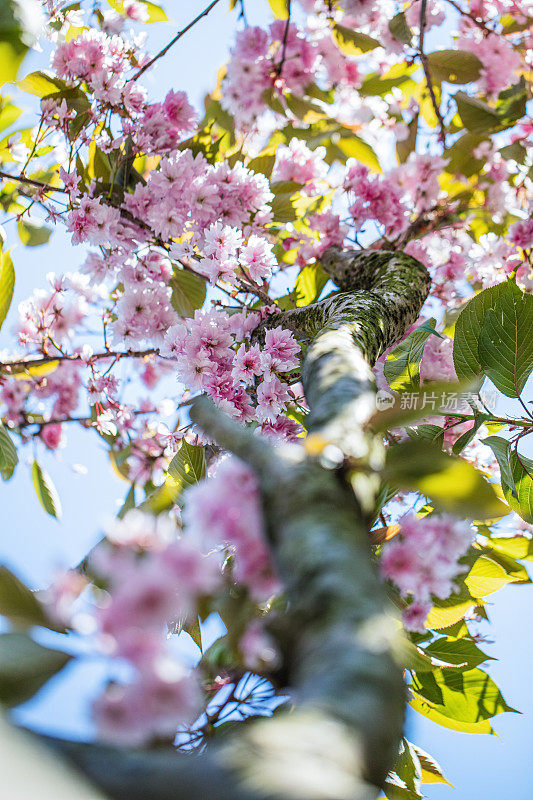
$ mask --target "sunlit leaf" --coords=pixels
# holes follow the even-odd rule
[[[413,331],[392,350],[387,357],[384,367],[384,374],[389,384],[394,391],[400,392],[405,391],[412,392],[418,390],[420,386],[420,365],[426,341],[431,335],[435,335],[434,327],[436,320],[432,318]]]
[[[274,14],[274,16],[280,19],[288,19],[288,0],[268,0],[272,11]]]
[[[368,35],[351,29],[340,24],[335,24],[333,28],[333,35],[340,49],[347,55],[358,55],[362,53],[368,52],[376,48],[381,46],[380,42],[376,39]]]
[[[528,523],[533,523],[533,460],[522,455],[518,455],[508,441],[501,437],[491,436],[482,441],[492,449],[500,467],[502,491],[507,502],[512,509]]]
[[[53,517],[60,518],[62,513],[61,505],[58,493],[49,475],[39,464],[35,459],[32,469],[32,479],[35,491],[40,502],[44,510]]]
[[[480,734],[493,734],[494,732],[488,719],[477,722],[465,722],[453,719],[443,714],[417,693],[413,693],[413,697],[409,702],[409,706],[416,711],[430,720],[443,727],[449,728],[458,732]]]
[[[486,312],[478,342],[478,353],[480,364],[484,372],[502,393],[509,397],[517,397],[523,390],[533,367],[533,296],[520,290],[512,281],[507,281],[491,307]]]
[[[38,220],[20,219],[18,223],[18,229],[19,237],[22,243],[29,247],[39,246],[48,242],[52,232],[44,223]]]
[[[206,473],[206,465],[204,449],[202,446],[194,445],[189,444],[186,440],[182,440],[180,448],[171,461],[168,470],[169,475],[180,484],[183,489],[193,485],[205,477]]]
[[[487,556],[481,555],[475,562],[470,571],[465,579],[466,586],[474,597],[483,597],[496,591],[513,580],[506,572],[502,566]]]
[[[9,480],[14,472],[15,467],[18,462],[18,457],[16,448],[5,426],[0,421],[0,474],[3,480]]]
[[[427,59],[430,67],[432,78],[439,81],[444,80],[451,83],[458,84],[466,84],[478,79],[482,67],[482,63],[475,54],[469,51],[461,50],[439,50],[435,52],[427,54]]]
[[[492,487],[470,463],[447,454],[427,441],[419,439],[401,442],[389,448],[383,477],[392,484],[408,490],[416,490],[431,498],[440,509],[448,512],[479,519],[498,517],[507,513],[508,509],[497,497]]]
[[[15,275],[13,263],[9,251],[0,253],[0,329],[6,317],[10,307],[13,295],[15,280]]]
[[[461,723],[476,724],[501,713],[515,710],[506,703],[499,689],[490,676],[479,668],[466,671],[436,669],[430,673],[419,674],[414,677],[412,686],[417,695],[430,703],[434,710],[447,718]]]

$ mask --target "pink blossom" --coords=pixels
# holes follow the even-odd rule
[[[246,585],[254,598],[265,600],[279,588],[265,543],[257,481],[252,471],[236,458],[228,457],[219,464],[214,477],[194,485],[186,491],[184,516],[186,535],[199,543],[201,549],[231,547],[235,552],[234,576],[236,580]]]
[[[434,596],[445,600],[455,589],[454,579],[465,569],[458,563],[459,558],[466,552],[473,539],[473,532],[470,525],[448,515],[433,515],[420,518],[411,513],[400,520],[401,529],[399,534],[383,546],[381,565],[382,574],[395,583],[403,597],[412,597],[415,605],[411,612],[407,609],[406,624],[412,624],[416,630],[420,630],[420,619],[424,609]]]
[[[428,339],[424,347],[423,355],[420,367],[420,377],[422,383],[428,382],[457,381],[457,377],[454,366],[453,359],[453,340],[447,337],[443,338],[433,334]]]
[[[235,381],[240,381],[249,386],[253,381],[255,377],[260,375],[263,371],[261,359],[261,352],[258,345],[254,345],[247,348],[244,344],[241,344],[235,355],[233,361],[232,376]]]
[[[63,425],[59,424],[50,424],[44,426],[41,430],[40,435],[42,440],[49,449],[54,450],[64,446],[65,441],[64,434]]]
[[[522,221],[518,221],[512,224],[509,229],[508,237],[511,242],[522,249],[530,249],[533,245],[533,217]]]
[[[295,357],[300,351],[300,347],[291,332],[279,327],[267,330],[265,336],[265,350],[269,357],[270,366],[281,371],[288,371],[297,367],[300,361]]]

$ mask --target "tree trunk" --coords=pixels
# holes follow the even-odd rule
[[[221,413],[207,398],[200,398],[191,409],[191,418],[222,445],[251,466],[257,474],[261,490],[265,523],[275,563],[285,584],[288,607],[278,637],[296,710],[242,726],[241,732],[200,756],[181,756],[170,750],[127,752],[105,747],[50,740],[115,800],[249,800],[375,800],[398,753],[403,724],[405,692],[401,668],[394,656],[399,629],[372,561],[369,530],[383,452],[382,439],[366,425],[374,410],[375,383],[371,369],[378,355],[397,340],[416,319],[429,290],[430,278],[422,264],[404,253],[378,251],[344,252],[334,247],[325,253],[322,264],[341,291],[308,307],[272,315],[260,328],[282,324],[310,340],[301,375],[310,412],[307,421],[309,435],[302,445],[272,446]],[[358,466],[357,477],[350,482],[342,465],[345,456]]]

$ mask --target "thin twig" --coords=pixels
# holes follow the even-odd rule
[[[51,192],[70,193],[66,188],[55,187],[38,180],[27,177],[23,175],[12,175],[6,172],[0,171],[0,178],[1,178],[22,183],[42,189],[44,191]]]
[[[287,0],[287,16],[282,43],[281,59],[276,68],[276,73],[280,78],[282,71],[286,58],[286,51],[289,31],[291,19],[291,0]]]
[[[201,19],[208,14],[211,10],[220,0],[213,0],[203,11],[184,28],[178,32],[174,38],[158,53],[139,70],[130,80],[134,82],[159,59],[164,56],[173,45]]]
[[[433,108],[440,127],[439,139],[445,146],[446,137],[444,121],[436,97],[433,85],[428,59],[424,51],[424,41],[426,25],[426,18],[427,0],[422,0],[421,4],[420,21],[419,46],[419,55],[425,75],[427,87],[429,92]]]
[[[89,364],[99,360],[114,358],[118,361],[123,358],[142,358],[149,355],[159,355],[158,348],[150,348],[145,350],[111,351],[106,351],[92,354],[89,358],[79,353],[50,355],[45,355],[26,358],[16,361],[0,362],[0,370],[22,372],[27,369],[49,363],[71,361],[85,361]]]

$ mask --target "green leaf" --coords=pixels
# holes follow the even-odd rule
[[[426,55],[429,64],[432,77],[439,81],[445,81],[456,84],[465,84],[477,80],[479,76],[482,64],[478,57],[472,52],[463,50],[440,50]]]
[[[433,630],[440,630],[447,629],[451,626],[463,620],[465,614],[476,605],[476,599],[471,596],[464,584],[460,588],[460,592],[455,592],[445,599],[436,599],[425,623],[427,628]]]
[[[489,136],[476,134],[467,131],[457,139],[451,147],[445,151],[444,156],[449,162],[445,169],[448,174],[453,175],[460,174],[469,177],[475,173],[479,172],[486,162],[485,158],[477,158],[472,154],[482,142],[488,140]]]
[[[9,251],[0,254],[0,329],[6,317],[10,307],[13,295],[15,280],[15,275],[13,263]]]
[[[494,307],[498,298],[505,290],[505,282],[484,290],[471,299],[462,311],[457,320],[455,327],[453,355],[454,365],[459,380],[466,380],[480,378],[482,371],[478,351],[478,342],[487,312]]]
[[[465,723],[478,723],[501,713],[515,710],[507,704],[497,686],[488,674],[478,668],[466,671],[448,670],[435,669],[432,673],[424,673],[413,677],[413,688],[416,693],[430,703],[435,711],[450,719]]]
[[[326,115],[324,110],[312,101],[291,93],[285,91],[284,96],[288,108],[297,118],[305,123],[310,123],[315,122]]]
[[[22,114],[22,109],[11,103],[3,103],[0,109],[0,132],[8,129]]]
[[[420,388],[420,365],[426,341],[434,332],[433,327],[437,321],[432,317],[429,328],[426,322],[413,331],[392,350],[387,357],[384,367],[385,377],[393,390],[399,392],[405,391],[412,392]]]
[[[27,16],[24,10],[24,0],[3,0],[0,4],[0,85],[7,81],[15,81],[21,63],[29,47],[33,44],[34,38],[33,33],[26,29]]]
[[[44,684],[64,667],[71,659],[70,655],[61,651],[49,649],[38,644],[23,633],[8,633],[0,635],[0,702],[8,706],[15,706],[25,702],[35,695]]]
[[[50,515],[56,518],[60,518],[62,511],[59,496],[55,487],[49,475],[35,460],[32,469],[32,480],[38,498],[44,510]]]
[[[135,484],[132,483],[130,488],[125,498],[124,502],[117,515],[118,518],[121,519],[125,516],[127,512],[135,507]]]
[[[9,570],[4,566],[0,566],[0,613],[18,626],[30,627],[35,626],[41,626],[56,631],[63,632],[65,628],[56,623],[49,617],[44,608],[39,602],[34,593]]]
[[[439,709],[430,704],[426,699],[413,691],[413,697],[409,704],[410,707],[433,722],[442,726],[459,732],[481,734],[493,734],[494,732],[488,720],[483,720],[472,723],[459,721],[451,718],[441,713]]]
[[[148,13],[147,23],[153,23],[157,22],[168,21],[168,17],[166,13],[161,6],[148,0],[140,0],[146,6]]]
[[[417,85],[411,76],[418,70],[418,65],[406,66],[403,64],[394,65],[384,76],[377,72],[370,74],[363,82],[359,90],[360,94],[365,95],[376,95],[383,96],[387,94],[395,87],[401,87],[404,92],[408,88],[414,89]]]
[[[533,523],[533,461],[522,455],[518,456],[508,441],[499,436],[491,436],[482,441],[491,448],[500,466],[502,492],[507,502],[512,509],[528,523]]]
[[[0,421],[0,474],[3,480],[6,481],[10,479],[18,462],[18,455],[14,444],[5,426]]]
[[[507,281],[492,307],[487,310],[478,343],[478,355],[482,369],[502,393],[509,397],[518,397],[524,388],[533,367],[533,296],[523,292],[511,281]]]
[[[51,74],[41,71],[36,71],[29,74],[17,82],[17,86],[22,90],[28,93],[42,98],[67,88],[67,84],[62,80]]]
[[[186,440],[182,440],[180,448],[171,461],[168,470],[169,475],[181,486],[182,490],[197,483],[205,477],[206,473],[206,465],[204,447],[189,444]]]
[[[408,24],[404,12],[399,12],[391,19],[388,25],[390,33],[396,40],[405,44],[410,45],[412,38],[412,32]]]
[[[411,153],[415,151],[418,133],[419,119],[419,114],[415,114],[408,126],[408,134],[407,138],[401,141],[399,139],[396,143],[396,150],[399,162],[401,163],[405,163]]]
[[[386,782],[384,786],[384,791],[389,800],[422,800],[421,789],[421,781],[422,775],[418,757],[411,745],[404,737],[400,744],[399,753],[394,764],[393,770],[388,774]]]
[[[288,0],[269,0],[269,4],[274,14],[274,16],[280,19],[287,19],[289,15],[288,10]]]
[[[381,172],[381,166],[378,158],[373,148],[365,141],[360,137],[355,134],[351,134],[348,136],[342,136],[336,142],[336,146],[349,158],[353,158],[376,172]]]
[[[270,178],[275,162],[275,154],[264,154],[256,157],[250,160],[247,167],[257,173],[260,173]]]
[[[171,303],[174,309],[180,316],[187,317],[193,317],[196,310],[202,307],[205,300],[207,289],[205,280],[193,273],[181,268],[175,266],[173,270],[173,275],[169,282],[172,290],[171,299]]]
[[[500,127],[500,119],[496,109],[476,97],[472,97],[463,92],[457,92],[454,96],[462,123],[467,129],[473,133],[484,134],[493,132]]]
[[[496,591],[512,581],[512,577],[509,576],[504,568],[497,562],[485,555],[481,555],[475,562],[470,571],[465,579],[465,584],[472,595],[477,598],[483,597]]]
[[[515,559],[526,559],[533,560],[533,540],[525,536],[512,536],[508,537],[493,537],[484,545],[494,550],[498,554],[502,554]]]
[[[421,779],[423,783],[443,783],[451,786],[451,784],[444,778],[442,768],[434,758],[415,744],[411,743],[409,744],[416,754],[418,758],[421,770]]]
[[[51,235],[52,231],[43,222],[38,220],[20,219],[18,223],[18,231],[20,240],[25,246],[32,247],[41,245],[47,243]]]
[[[387,452],[386,463],[383,476],[388,482],[401,488],[417,491],[431,498],[439,509],[462,516],[480,519],[499,517],[509,512],[506,506],[498,499],[492,487],[470,463],[447,454],[424,439],[414,439],[391,446]]]
[[[440,637],[425,648],[424,652],[433,658],[448,664],[453,664],[456,669],[469,670],[474,669],[487,660],[492,659],[479,649],[473,640],[465,637],[460,638],[448,637]]]
[[[295,301],[297,307],[309,305],[317,300],[329,278],[328,274],[317,264],[311,264],[305,266],[298,275],[292,295]]]
[[[339,24],[333,25],[333,35],[341,51],[348,55],[358,55],[365,53],[382,46],[378,40],[364,33],[358,32]]]

